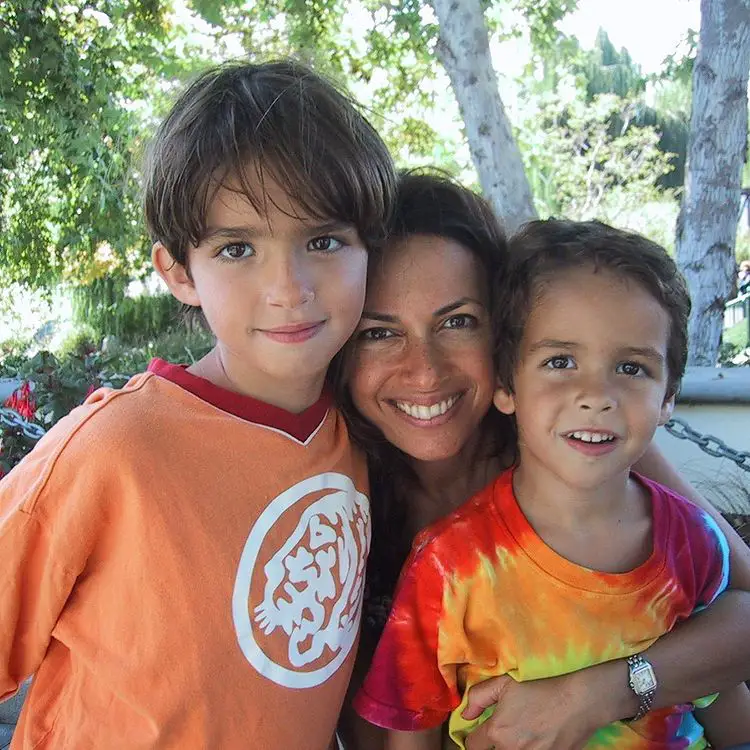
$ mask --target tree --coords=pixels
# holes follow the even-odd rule
[[[693,304],[689,327],[689,364],[713,366],[717,361],[725,303],[731,293],[734,270],[734,249],[740,201],[740,177],[747,148],[748,116],[748,74],[750,70],[750,0],[701,0],[701,26],[697,56],[693,71],[693,95],[685,189],[677,227],[676,246],[677,260],[690,288]]]
[[[435,77],[435,56],[444,66],[460,109],[471,155],[483,192],[510,230],[536,215],[531,193],[511,125],[503,107],[490,57],[489,28],[504,24],[484,14],[487,4],[491,11],[514,13],[514,22],[525,18],[525,28],[535,48],[554,45],[559,38],[554,24],[576,5],[576,0],[499,0],[488,4],[478,0],[430,0],[430,5],[420,0],[397,0],[387,4],[374,0],[344,3],[340,0],[259,0],[251,4],[241,0],[218,3],[214,0],[193,0],[195,8],[205,19],[239,33],[248,52],[294,52],[317,63],[318,67],[351,84],[353,78],[368,81],[386,78],[384,84],[369,92],[370,109],[388,144],[398,152],[405,144],[433,161],[439,136],[409,111],[416,105],[429,105],[429,81]],[[359,29],[369,13],[371,23],[357,41],[341,38],[347,15],[357,14]],[[275,31],[265,35],[257,30],[272,17]],[[517,34],[517,29],[501,28],[505,36]],[[438,23],[434,22],[430,9],[434,10]]]
[[[4,280],[19,281],[34,287],[48,287],[63,279],[81,281],[115,270],[127,274],[144,261],[146,244],[142,228],[137,168],[144,132],[143,109],[154,102],[158,76],[173,60],[162,1],[90,0],[63,4],[40,0],[6,0],[0,4],[0,242],[0,266]]]
[[[439,38],[436,47],[436,54],[448,73],[465,125],[467,139],[484,194],[509,231],[513,231],[521,224],[536,217],[536,212],[518,147],[498,91],[498,84],[491,60],[488,34],[481,0],[462,0],[461,4],[453,0],[431,0],[440,24]]]

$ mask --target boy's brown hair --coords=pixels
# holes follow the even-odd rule
[[[189,246],[197,246],[205,236],[207,211],[217,190],[229,179],[235,179],[255,209],[264,214],[268,199],[263,186],[269,179],[277,183],[293,203],[311,217],[338,220],[354,225],[368,250],[376,249],[384,236],[396,188],[396,178],[392,160],[384,142],[350,99],[329,81],[296,61],[282,60],[256,64],[241,61],[222,64],[203,73],[183,92],[158,130],[147,155],[145,170],[144,211],[152,241],[162,243],[177,262],[187,268]]]
[[[675,263],[663,247],[638,234],[617,229],[597,221],[578,222],[565,220],[551,219],[526,223],[509,242],[511,263],[507,274],[499,279],[499,292],[494,298],[499,307],[496,312],[496,366],[501,384],[512,391],[514,372],[517,366],[522,335],[532,307],[547,283],[554,280],[557,275],[574,268],[591,268],[594,272],[608,271],[620,279],[637,283],[658,301],[670,317],[670,331],[667,352],[668,383],[666,398],[676,394],[685,369],[687,358],[687,326],[691,305],[687,286]]]

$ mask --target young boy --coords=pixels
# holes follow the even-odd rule
[[[396,183],[391,159],[380,138],[344,95],[302,65],[283,61],[266,64],[227,64],[203,74],[178,100],[156,136],[146,168],[145,211],[153,242],[153,264],[177,299],[201,312],[217,341],[207,357],[186,369],[158,360],[119,391],[100,390],[55,427],[0,485],[0,698],[12,694],[25,677],[35,674],[12,747],[45,750],[300,748],[323,750],[334,746],[334,731],[356,649],[369,525],[365,463],[352,451],[344,425],[323,385],[329,363],[357,325],[363,305],[368,254],[383,234]]]
[[[555,676],[601,662],[637,654],[680,621],[711,602],[727,586],[728,549],[720,530],[708,515],[663,487],[631,474],[631,466],[642,456],[658,425],[668,420],[686,361],[686,326],[691,303],[683,280],[664,250],[643,238],[598,223],[533,222],[511,241],[512,269],[500,280],[497,409],[516,418],[518,434],[518,464],[458,510],[419,535],[402,575],[391,614],[355,707],[366,720],[389,729],[390,748],[440,748],[440,726],[448,717],[450,735],[459,746],[476,723],[461,717],[469,687],[493,675],[508,674],[520,681]],[[591,736],[585,748],[702,748],[706,743],[688,705],[650,711],[654,685],[636,685],[642,704],[634,721],[614,723]],[[727,713],[717,709],[712,724],[720,744],[746,740],[750,717],[738,722],[739,731],[724,732]],[[729,710],[748,704],[745,686],[725,702]],[[644,665],[634,660],[631,675],[643,674]]]

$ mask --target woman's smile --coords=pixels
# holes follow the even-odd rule
[[[437,422],[437,418],[447,415],[459,401],[464,393],[458,393],[439,400],[434,400],[428,403],[419,403],[401,400],[389,402],[394,404],[396,408],[413,419],[426,423],[428,422],[433,424]]]

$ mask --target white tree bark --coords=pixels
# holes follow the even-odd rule
[[[750,0],[701,0],[701,26],[698,50],[693,73],[693,98],[684,196],[677,224],[676,249],[677,261],[689,285],[693,303],[689,327],[689,364],[713,366],[717,361],[725,301],[730,296],[735,268],[734,250],[740,203],[740,183],[742,166],[747,149],[748,105],[747,93],[750,64]]]
[[[497,81],[490,56],[488,33],[480,0],[430,0],[438,19],[440,31],[436,54],[448,73],[463,119],[472,157],[485,196],[503,221],[507,231],[512,232],[522,223],[537,217],[521,157],[499,94]]]

